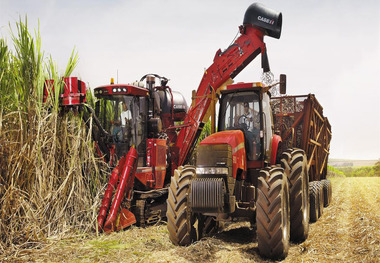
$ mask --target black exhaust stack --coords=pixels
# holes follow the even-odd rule
[[[264,30],[265,34],[271,37],[279,39],[281,35],[282,23],[282,13],[268,8],[259,3],[255,3],[250,5],[247,10],[244,16],[243,25],[252,25]]]

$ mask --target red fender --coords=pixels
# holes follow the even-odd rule
[[[275,165],[276,164],[276,160],[278,149],[279,144],[282,140],[280,136],[278,135],[273,135],[272,144],[271,156],[270,163],[271,165]]]
[[[134,147],[131,147],[126,157],[125,164],[123,168],[122,173],[118,187],[108,216],[103,228],[104,232],[110,232],[124,228],[135,223],[136,219],[134,215],[130,211],[125,208],[124,207],[118,217],[117,217],[120,205],[126,194],[126,199],[130,199],[132,191],[136,169],[137,167],[136,163],[137,157],[137,152]]]

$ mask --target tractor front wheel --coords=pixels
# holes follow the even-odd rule
[[[192,166],[181,166],[176,170],[175,170],[171,180],[167,202],[167,226],[169,233],[169,237],[173,244],[183,246],[189,245],[196,240],[196,232],[194,226],[195,216],[191,212],[188,203],[188,199],[190,188],[190,184],[195,175],[195,168]]]

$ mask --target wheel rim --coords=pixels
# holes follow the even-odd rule
[[[309,197],[308,189],[308,185],[306,176],[303,176],[302,185],[303,188],[302,193],[302,200],[303,214],[303,218],[304,222],[307,222],[308,220],[308,215],[309,211],[308,204],[309,202],[307,201]],[[303,171],[304,173],[305,175],[305,171]]]
[[[288,197],[289,195],[287,187],[286,188],[285,186],[283,194],[284,192],[283,200],[284,200],[282,209],[283,209],[282,227],[283,231],[283,239],[285,240],[289,239],[287,238],[289,235],[289,225],[290,227],[289,220],[290,222],[289,217],[289,203]]]

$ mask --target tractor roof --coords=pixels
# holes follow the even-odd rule
[[[251,90],[260,91],[267,87],[263,83],[259,82],[253,82],[247,83],[239,82],[239,83],[228,85],[224,87],[221,89],[221,93],[227,93],[241,91],[246,91]]]

